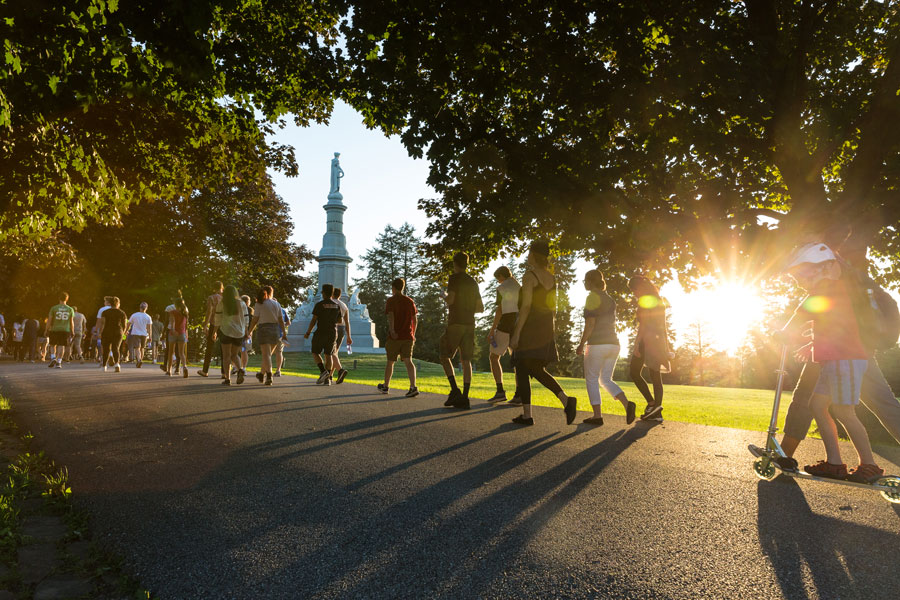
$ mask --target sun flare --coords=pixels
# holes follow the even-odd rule
[[[706,346],[735,354],[745,340],[750,329],[763,315],[764,303],[754,288],[739,282],[722,282],[710,281],[693,291],[679,293],[676,298],[670,298],[673,314],[673,323],[679,335],[684,339],[690,339],[695,335],[699,323]]]

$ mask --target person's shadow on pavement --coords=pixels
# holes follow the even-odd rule
[[[900,534],[848,522],[834,517],[813,512],[806,499],[804,492],[795,480],[782,477],[774,482],[762,481],[758,482],[758,526],[760,545],[771,564],[785,598],[814,598],[821,597],[844,598],[886,597],[885,582],[892,581],[896,573],[896,558],[890,549],[900,547]],[[840,510],[853,510],[849,505]]]

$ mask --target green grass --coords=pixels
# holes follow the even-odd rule
[[[665,420],[761,431],[767,430],[774,396],[772,390],[762,390],[666,385],[664,398]],[[342,355],[341,359],[350,371],[346,381],[374,386],[383,381],[385,358],[381,356],[355,354],[349,357]],[[419,391],[445,394],[450,390],[440,365],[415,360],[417,368]],[[283,373],[315,378],[319,374],[310,354],[304,353],[287,353]],[[562,377],[557,380],[568,394],[577,398],[579,411],[591,411],[583,379]],[[486,400],[494,394],[495,387],[491,373],[475,373],[470,393],[472,399]],[[533,382],[533,404],[561,408],[559,401],[537,382]],[[405,392],[408,382],[405,368],[402,363],[396,363],[392,383],[392,393]],[[620,403],[614,400],[601,388],[604,414],[624,415],[624,410]],[[635,402],[642,411],[645,401],[631,382],[618,382],[629,398]],[[783,395],[779,421],[781,427],[791,396],[787,390]],[[513,373],[504,373],[504,386],[510,396],[515,387]],[[251,356],[250,368],[259,366],[259,356]]]

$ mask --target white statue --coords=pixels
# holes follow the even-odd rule
[[[340,166],[339,160],[340,154],[339,152],[334,152],[334,157],[331,162],[331,167],[330,194],[339,193],[340,189],[340,179],[344,177],[344,172]]]

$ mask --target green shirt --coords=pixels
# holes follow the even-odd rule
[[[66,332],[71,333],[70,326],[70,321],[74,316],[74,311],[70,306],[63,304],[58,304],[51,308],[49,315],[50,325],[50,331]]]

